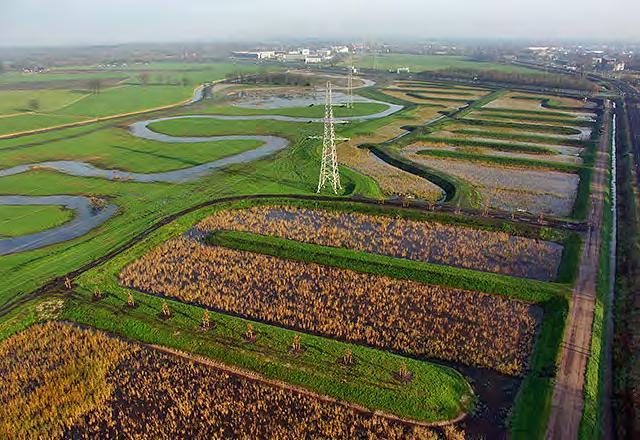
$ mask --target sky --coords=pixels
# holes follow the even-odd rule
[[[140,0],[0,0],[0,46],[78,45],[151,42],[252,41],[316,38],[376,41],[391,38],[414,39],[449,38],[613,40],[628,40],[640,42],[640,0],[322,0]]]

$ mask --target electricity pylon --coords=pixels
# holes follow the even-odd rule
[[[347,89],[347,103],[346,107],[350,109],[354,108],[353,82],[353,75],[354,67],[352,62],[349,68],[348,80]]]
[[[332,97],[332,89],[331,82],[328,81],[326,85],[325,108],[323,143],[321,165],[317,193],[320,193],[327,184],[328,181],[336,195],[341,188],[337,157],[336,141],[349,140],[348,138],[337,138],[335,132]],[[319,137],[310,137],[316,139]]]

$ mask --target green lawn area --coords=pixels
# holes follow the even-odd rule
[[[0,114],[10,114],[29,111],[48,112],[54,111],[86,95],[85,94],[68,90],[48,90],[0,90]],[[31,100],[36,100],[39,104],[38,108],[31,108]]]
[[[194,86],[159,86],[153,85],[145,86],[127,85],[129,86],[116,87],[104,90],[100,93],[88,97],[56,112],[63,115],[77,115],[91,117],[97,117],[138,111],[177,103],[193,96]]]
[[[374,57],[375,59],[375,68],[381,70],[394,70],[400,67],[409,67],[412,72],[430,71],[439,70],[450,68],[461,69],[484,70],[497,70],[505,72],[522,73],[538,73],[534,70],[516,66],[474,61],[465,57],[457,56],[431,55],[395,54],[384,54],[380,55],[366,55],[354,56],[353,63],[356,67],[374,69]]]
[[[252,140],[233,140],[209,142],[173,144],[132,137],[125,128],[106,128],[85,135],[80,138],[71,138],[25,148],[9,149],[0,155],[0,168],[6,168],[20,164],[59,160],[73,160],[89,162],[101,168],[148,173],[166,171],[190,167],[259,147],[263,142]]]
[[[63,115],[43,114],[25,114],[10,117],[0,118],[0,135],[43,128],[82,121],[90,118],[78,116]]]
[[[0,238],[5,237],[13,237],[30,234],[58,226],[70,220],[74,215],[73,211],[59,206],[51,206],[47,205],[39,206],[19,206],[7,205],[5,206],[0,206]]]

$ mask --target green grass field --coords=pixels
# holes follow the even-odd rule
[[[367,55],[355,56],[352,63],[359,68],[364,68],[386,70],[394,70],[400,67],[409,67],[412,72],[429,71],[440,70],[449,68],[479,70],[497,70],[505,72],[522,73],[536,73],[536,71],[529,69],[516,66],[482,62],[475,61],[464,57],[456,56],[430,55],[392,54],[383,54],[379,55]]]
[[[86,96],[86,93],[67,90],[48,90],[0,90],[0,115],[13,114],[31,111],[42,112],[50,112],[55,111],[73,102]],[[33,108],[34,101],[37,101],[37,108]]]
[[[38,206],[15,206],[7,205],[5,206],[0,206],[0,238],[5,237],[14,237],[34,233],[52,228],[68,221],[74,216],[73,211],[57,206],[50,206],[46,205]]]

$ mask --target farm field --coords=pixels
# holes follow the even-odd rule
[[[562,246],[556,243],[512,236],[508,233],[487,231],[450,225],[374,216],[356,213],[337,212],[280,206],[270,207],[257,207],[244,210],[225,211],[204,220],[196,226],[196,230],[209,233],[219,230],[244,231],[326,246],[343,247],[360,251],[477,270],[549,281],[555,278],[562,254]]]
[[[437,438],[437,433],[428,428],[414,427],[379,416],[355,411],[339,404],[246,377],[235,372],[218,368],[108,336],[100,332],[79,328],[70,324],[54,322],[33,327],[0,344],[0,368],[2,372],[0,391],[0,434],[9,438],[27,437],[45,435],[49,438],[100,436],[117,436],[126,431],[129,435],[173,436],[177,431],[188,437],[207,435],[214,437],[221,435],[291,438],[298,438],[302,435],[334,437]],[[29,376],[23,375],[25,363],[34,367],[29,370]],[[73,392],[60,394],[58,390],[72,386]]]
[[[193,240],[179,238],[168,242],[127,267],[120,275],[122,285],[144,291],[164,295],[284,326],[319,333],[323,335],[415,355],[433,357],[475,366],[493,368],[507,374],[523,374],[526,356],[531,352],[536,319],[525,303],[482,294],[429,286],[361,274],[340,269],[296,262],[204,245]],[[485,322],[488,315],[493,317]]]

